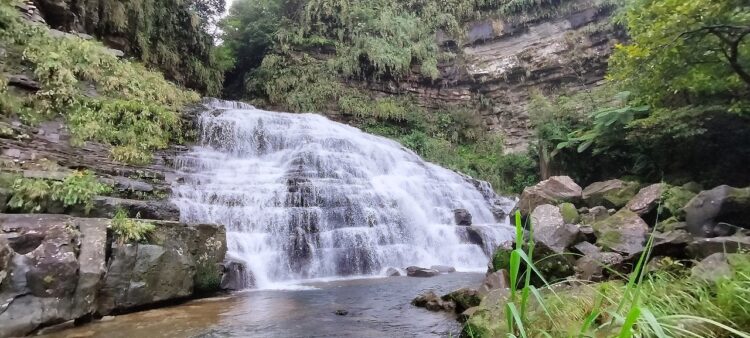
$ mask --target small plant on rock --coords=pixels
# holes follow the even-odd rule
[[[156,226],[154,224],[129,218],[126,212],[122,209],[118,209],[111,223],[111,228],[117,236],[119,244],[147,241],[151,233],[155,230]]]

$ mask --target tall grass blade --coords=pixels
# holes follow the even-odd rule
[[[518,330],[518,331],[521,336],[521,337],[526,338],[527,336],[525,330],[524,324],[521,320],[518,310],[515,305],[516,304],[511,303],[507,303],[507,310],[512,316],[516,324],[515,326]]]
[[[741,331],[721,323],[711,319],[702,317],[687,315],[671,315],[662,317],[662,319],[669,320],[689,320],[709,324],[726,331],[730,333],[734,336],[741,338],[750,338],[750,333]]]
[[[620,331],[619,338],[628,338],[632,337],[632,329],[635,324],[640,316],[641,311],[639,307],[634,305],[631,308]]]
[[[651,311],[646,308],[641,308],[641,316],[652,330],[654,335],[658,338],[668,338],[661,325]]]
[[[604,296],[603,294],[599,293],[596,300],[591,312],[586,318],[583,323],[580,330],[579,334],[579,338],[585,337],[585,335],[591,328],[593,324],[601,314],[601,307],[603,302]]]

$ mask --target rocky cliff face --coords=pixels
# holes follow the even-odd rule
[[[0,337],[26,335],[41,326],[127,311],[142,306],[188,297],[205,287],[205,280],[220,281],[221,267],[226,249],[226,234],[223,227],[208,225],[187,225],[174,222],[158,222],[151,244],[119,244],[112,241],[112,236],[107,233],[109,219],[79,218],[62,215],[0,215],[0,333]]]
[[[464,37],[451,37],[443,32],[437,32],[437,39],[442,48],[456,53],[456,59],[439,65],[441,76],[437,81],[430,82],[415,76],[408,80],[398,83],[377,83],[366,85],[370,90],[392,94],[408,92],[416,94],[422,106],[434,108],[442,104],[475,105],[480,107],[481,117],[487,129],[502,134],[509,152],[525,151],[532,136],[529,122],[528,105],[531,95],[537,92],[549,95],[596,86],[604,77],[608,58],[618,40],[623,38],[622,32],[610,22],[614,6],[591,6],[572,12],[518,25],[507,19],[487,19],[466,24]]]

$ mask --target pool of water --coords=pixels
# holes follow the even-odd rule
[[[128,337],[437,337],[458,336],[461,327],[452,314],[431,312],[413,306],[409,303],[418,294],[431,288],[441,294],[463,287],[479,285],[484,275],[478,273],[453,273],[430,278],[400,277],[344,280],[325,282],[307,282],[289,290],[264,290],[243,292],[224,297],[193,301],[177,306],[124,315],[48,335],[47,337],[105,337],[109,338]],[[335,314],[340,310],[347,311],[346,315]]]

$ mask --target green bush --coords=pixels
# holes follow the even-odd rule
[[[38,212],[49,206],[52,202],[59,202],[65,207],[82,206],[87,214],[93,206],[94,197],[111,191],[111,187],[97,181],[96,177],[90,171],[78,171],[66,177],[63,181],[53,181],[41,179],[34,179],[20,178],[16,179],[11,188],[11,198],[8,203],[8,206],[14,209],[31,212]]]
[[[106,51],[100,43],[72,37],[66,38],[50,36],[47,29],[20,19],[16,9],[4,3],[0,8],[0,24],[7,29],[0,31],[0,41],[6,48],[9,62],[23,63],[31,67],[43,89],[28,97],[14,97],[14,102],[6,97],[13,97],[0,87],[0,101],[4,115],[18,115],[30,123],[61,115],[66,121],[75,142],[92,140],[115,146],[113,154],[117,160],[139,163],[150,161],[151,152],[166,147],[170,141],[180,140],[182,136],[181,122],[178,110],[200,98],[196,93],[184,90],[165,80],[160,73],[149,71],[141,64],[119,59]],[[33,116],[23,113],[27,111],[35,112]]]
[[[133,219],[128,218],[127,212],[119,208],[111,222],[111,229],[117,237],[118,244],[143,242],[147,242],[151,233],[157,228],[154,224]]]

